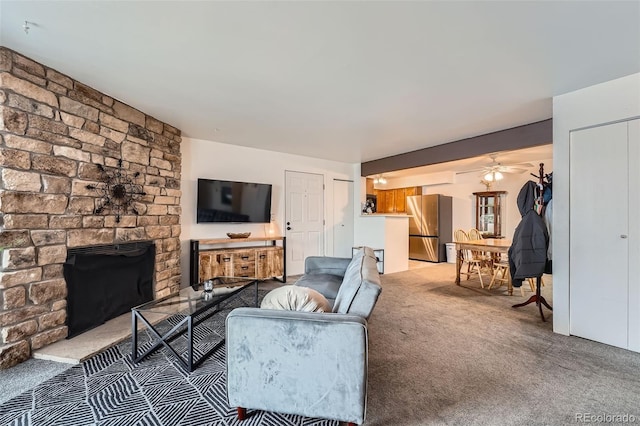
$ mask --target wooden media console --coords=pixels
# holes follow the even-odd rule
[[[190,284],[196,284],[217,276],[234,277],[249,277],[264,280],[273,278],[286,283],[286,237],[258,237],[256,238],[228,238],[197,240],[191,240],[190,253]],[[237,247],[227,247],[227,245],[237,245],[241,243],[254,243],[256,242],[271,242],[271,245],[258,246],[254,245],[245,245]],[[214,247],[224,245],[225,247]],[[279,240],[282,244],[278,245]]]

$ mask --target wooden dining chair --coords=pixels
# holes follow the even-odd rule
[[[530,288],[533,293],[536,293],[536,278],[527,278]],[[543,287],[545,286],[543,277],[541,277],[541,287]],[[521,290],[522,296],[524,296],[524,292],[521,286]]]
[[[499,287],[506,283],[509,284],[509,274],[510,274],[508,261],[502,261],[494,263],[494,272],[490,283],[489,284],[488,289],[492,288],[494,283],[498,283],[498,287]],[[536,291],[535,278],[526,278],[531,290],[534,294]],[[525,297],[525,292],[524,285],[521,285],[520,288],[521,296]],[[541,277],[541,286],[544,286],[544,282]],[[512,294],[512,291],[509,291],[509,294]]]
[[[530,287],[530,289],[532,293],[536,293],[536,278],[528,278],[526,279]],[[524,285],[521,285],[520,288],[521,296],[525,297],[525,289]],[[541,287],[545,286],[544,285],[544,281],[541,277]]]
[[[483,239],[483,237],[479,230],[475,228],[473,228],[469,230],[468,235],[470,240],[479,240]]]
[[[488,275],[493,276],[494,270],[494,262],[498,260],[493,256],[497,256],[493,253],[480,251],[472,251],[473,257],[481,262],[481,267],[487,271]],[[481,240],[484,238],[478,229],[473,228],[468,231],[469,240]]]
[[[484,284],[482,276],[482,261],[475,258],[472,251],[466,249],[462,251],[462,264],[460,268],[460,274],[463,274],[467,276],[467,280],[469,280],[471,275],[477,272],[479,279],[482,288],[484,288]],[[461,229],[457,229],[454,233],[454,238],[456,242],[464,242],[470,240],[468,235],[465,231]],[[467,265],[467,271],[463,272],[465,261]]]
[[[466,232],[462,229],[456,229],[454,233],[454,241],[456,242],[467,241],[470,239],[469,238]]]
[[[509,283],[510,283],[510,277],[509,264],[507,260],[501,260],[494,263],[493,266],[494,268],[491,281],[489,284],[488,289],[491,289],[494,283],[499,283],[497,287],[501,287],[503,284],[507,284],[509,294],[512,294]]]

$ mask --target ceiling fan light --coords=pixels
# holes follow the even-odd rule
[[[373,183],[376,184],[381,184],[383,185],[387,183],[387,179],[382,175],[378,175],[373,178]]]
[[[503,179],[503,177],[504,177],[502,173],[498,171],[492,171],[490,172],[489,172],[484,175],[484,179],[489,182],[497,181]]]

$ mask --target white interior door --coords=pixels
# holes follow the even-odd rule
[[[354,193],[354,186],[353,181],[340,180],[334,179],[333,188],[333,204],[334,208],[333,235],[333,255],[337,257],[351,257],[354,237],[354,203],[353,199]]]
[[[629,247],[628,261],[629,267],[629,291],[628,310],[629,314],[628,319],[629,324],[628,341],[628,349],[638,352],[640,352],[640,222],[637,214],[640,210],[640,168],[640,119],[636,119],[628,122],[628,127],[629,189],[629,212],[631,212],[629,223],[629,237],[628,241]]]
[[[624,348],[628,348],[629,222],[629,183],[627,123],[619,123],[572,132],[570,139],[570,334]],[[638,162],[637,158],[629,161]]]
[[[287,241],[286,267],[288,275],[297,275],[304,273],[304,259],[309,256],[324,255],[324,192],[323,175],[299,172],[285,171],[285,186],[285,208],[286,212],[285,219],[285,234]]]

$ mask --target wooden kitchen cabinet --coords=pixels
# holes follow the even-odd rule
[[[388,213],[389,205],[388,207],[387,199],[388,191],[386,190],[375,190],[375,194],[377,198],[377,206],[376,213]]]
[[[386,193],[386,213],[395,213],[395,194],[394,190],[387,190]]]
[[[406,188],[400,188],[385,190],[378,189],[373,192],[377,199],[377,213],[406,213],[406,196],[421,195],[422,191],[422,187],[408,187]]]
[[[393,190],[394,191],[395,207],[394,212],[397,213],[402,213],[406,212],[406,193],[405,188],[398,188]]]
[[[384,196],[383,191],[374,189],[373,193],[376,197],[376,213],[382,213],[383,197]]]
[[[369,178],[366,178],[366,194],[375,194],[374,184],[373,179]]]
[[[422,187],[408,187],[403,189],[405,189],[405,197],[417,195],[422,195]]]

